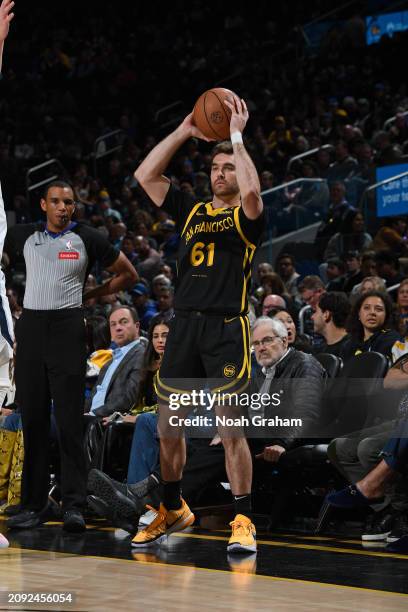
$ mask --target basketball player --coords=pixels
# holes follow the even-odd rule
[[[9,373],[9,362],[13,355],[12,350],[13,337],[12,318],[6,294],[4,273],[0,270],[0,380],[0,411],[5,396],[10,385]],[[2,61],[5,40],[8,34],[10,23],[14,16],[11,11],[15,3],[10,0],[3,0],[0,6],[0,75],[1,77]],[[0,260],[2,256],[4,242],[7,230],[7,224],[0,184]],[[0,533],[0,548],[5,548],[9,546],[7,539]]]
[[[154,203],[172,215],[177,223],[181,238],[178,256],[178,275],[175,299],[175,318],[171,321],[166,350],[157,381],[157,389],[160,402],[160,458],[163,487],[163,502],[154,521],[134,537],[132,544],[136,548],[159,543],[170,533],[182,530],[193,523],[194,517],[181,495],[181,481],[186,455],[184,435],[172,435],[166,424],[175,413],[169,409],[168,398],[174,379],[216,379],[225,382],[218,389],[236,392],[247,384],[250,375],[249,332],[247,290],[252,259],[263,229],[264,217],[257,171],[243,144],[242,134],[248,119],[248,111],[244,101],[232,95],[225,103],[232,112],[230,124],[231,140],[218,144],[213,153],[211,176],[213,199],[212,203],[192,202],[187,194],[175,190],[163,173],[179,147],[192,137],[208,140],[193,123],[192,114],[188,115],[179,127],[153,149],[135,172],[135,177]],[[250,517],[251,505],[252,463],[247,441],[243,435],[232,437],[220,432],[225,451],[227,472],[235,502],[236,517],[232,523],[232,534],[228,546],[228,552],[256,552],[255,529]]]

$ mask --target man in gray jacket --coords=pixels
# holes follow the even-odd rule
[[[90,399],[89,413],[99,417],[106,417],[116,412],[124,413],[129,411],[138,399],[141,375],[146,344],[139,336],[139,321],[137,313],[133,308],[126,306],[116,306],[112,310],[109,317],[109,323],[112,342],[116,344],[111,360],[102,368]]]

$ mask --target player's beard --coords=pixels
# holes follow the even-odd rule
[[[212,185],[213,194],[220,198],[227,197],[232,197],[239,194],[239,190],[237,182],[233,184],[225,182],[220,184],[220,183]]]

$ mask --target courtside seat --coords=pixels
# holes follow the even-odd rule
[[[128,466],[134,430],[134,423],[115,421],[111,421],[104,429],[103,437],[101,445],[100,454],[99,468],[113,478],[119,481],[125,480],[127,476]]]
[[[290,476],[296,474],[296,479],[290,478],[292,488],[288,487],[283,491],[276,491],[272,494],[281,496],[278,502],[279,511],[273,506],[271,516],[271,524],[276,524],[283,515],[285,508],[282,497],[289,501],[290,497],[306,487],[319,486],[325,489],[332,488],[336,482],[342,482],[342,478],[330,464],[327,454],[328,442],[334,437],[357,431],[365,424],[373,399],[383,390],[383,379],[388,369],[388,361],[382,354],[373,352],[354,356],[343,367],[330,355],[321,355],[317,356],[322,365],[327,366],[328,375],[338,374],[327,388],[323,403],[321,435],[316,443],[310,442],[285,453],[279,463],[280,472],[285,472]],[[323,524],[323,517],[327,518],[327,509],[324,504],[319,514],[319,530]]]

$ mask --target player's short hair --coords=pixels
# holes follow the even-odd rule
[[[233,147],[231,142],[227,140],[226,140],[216,144],[211,153],[211,162],[213,162],[214,157],[219,154],[224,154],[233,155]]]
[[[77,200],[77,194],[76,194],[74,186],[68,181],[64,180],[56,180],[47,184],[44,189],[43,194],[43,199],[47,199],[48,193],[50,189],[55,187],[60,188],[67,188],[72,190],[74,197],[75,200]]]
[[[351,305],[345,293],[341,292],[326,292],[320,297],[319,304],[320,309],[324,312],[327,311],[332,315],[333,324],[338,328],[344,328],[345,326],[351,310]]]

